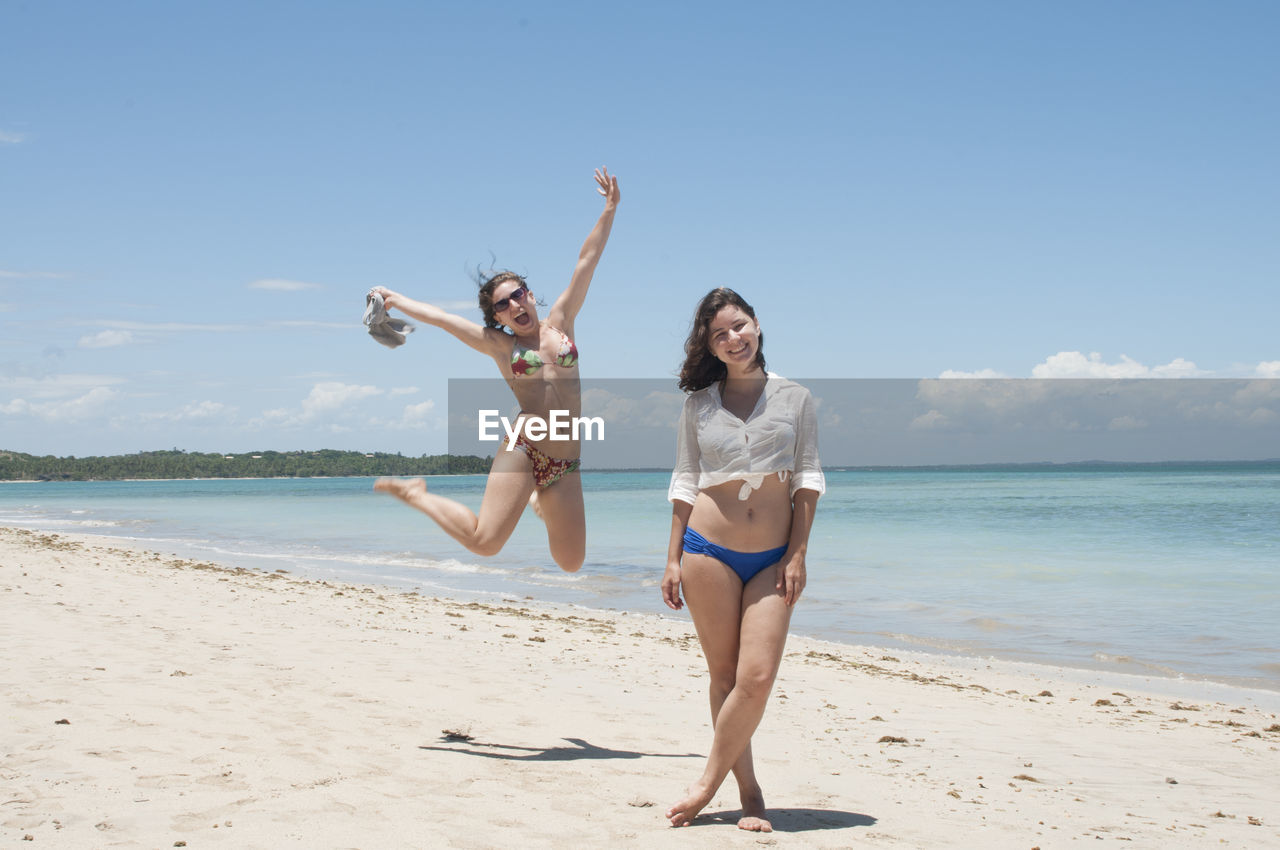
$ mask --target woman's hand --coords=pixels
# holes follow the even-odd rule
[[[394,306],[393,300],[398,297],[397,293],[382,286],[373,286],[370,291],[381,296],[383,300],[384,309],[390,309]]]
[[[616,176],[610,176],[606,168],[595,170],[595,178],[598,185],[598,192],[604,196],[606,200],[606,207],[616,207],[621,198]]]
[[[681,610],[683,606],[680,591],[681,584],[680,565],[677,561],[667,565],[661,584],[662,597],[667,606],[674,610]]]
[[[785,601],[788,606],[792,606],[798,601],[807,581],[805,555],[803,551],[787,553],[779,563],[776,569],[777,582],[776,589],[785,594]]]

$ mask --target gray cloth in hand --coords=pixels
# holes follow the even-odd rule
[[[380,343],[390,348],[398,347],[404,343],[406,335],[414,331],[415,326],[401,319],[395,319],[388,316],[380,293],[370,291],[366,297],[366,308],[363,318],[363,323],[368,329],[369,334]]]

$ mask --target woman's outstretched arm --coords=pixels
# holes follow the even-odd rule
[[[388,310],[395,309],[411,317],[427,324],[442,328],[475,350],[492,356],[500,339],[494,334],[489,333],[489,329],[475,322],[447,311],[426,302],[416,300],[378,285],[372,290],[382,295],[384,305]]]
[[[614,217],[620,197],[617,179],[604,168],[595,170],[595,178],[598,185],[598,192],[605,197],[605,207],[582,247],[578,261],[568,286],[553,305],[548,318],[553,326],[561,327],[572,324],[583,304],[597,265],[609,238]]]

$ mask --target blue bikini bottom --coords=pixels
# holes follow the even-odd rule
[[[745,584],[758,573],[781,560],[788,547],[784,546],[760,552],[741,552],[725,548],[707,540],[692,528],[686,527],[683,539],[683,552],[705,555],[721,561],[731,568]]]

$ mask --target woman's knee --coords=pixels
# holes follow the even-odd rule
[[[712,697],[716,698],[719,702],[723,702],[734,689],[736,683],[733,675],[725,677],[718,677],[712,676],[710,681],[709,690]]]
[[[718,692],[721,697],[727,696],[735,687],[737,674],[736,666],[732,664],[714,665],[709,667],[710,679],[710,686],[713,694]]]
[[[763,699],[767,697],[772,688],[776,678],[777,668],[771,665],[747,665],[737,670],[734,687],[742,696],[754,699]]]
[[[466,544],[466,548],[474,554],[484,557],[490,557],[499,553],[505,544],[507,537],[480,532],[471,541]]]
[[[573,573],[581,569],[584,563],[585,557],[584,553],[580,553],[575,556],[563,556],[553,553],[553,557],[557,564],[564,572]]]
[[[583,566],[585,559],[585,540],[571,542],[562,540],[556,541],[552,540],[550,549],[553,559],[564,572],[576,572]]]

